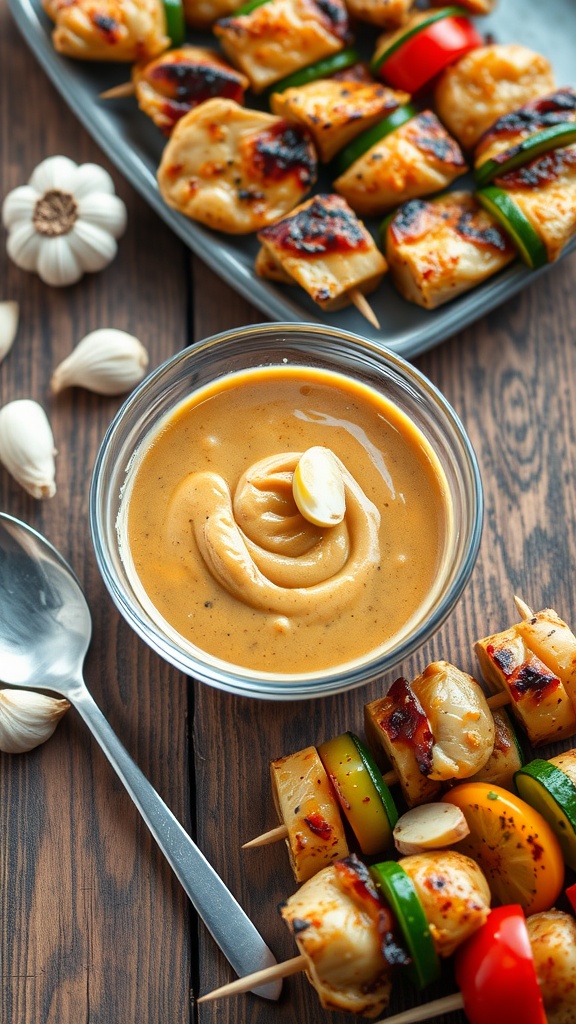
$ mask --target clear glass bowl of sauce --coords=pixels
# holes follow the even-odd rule
[[[483,513],[482,487],[475,455],[461,422],[437,389],[407,361],[354,335],[315,324],[261,324],[220,334],[184,350],[149,376],[123,405],[104,438],[95,466],[90,499],[91,528],[98,564],[108,590],[124,618],[154,650],[185,673],[225,691],[269,699],[308,698],[348,690],[382,676],[424,643],[450,614],[472,572],[480,542]],[[346,510],[342,522],[328,527],[307,520],[293,500],[292,477],[302,453],[318,446],[335,454],[345,488]]]

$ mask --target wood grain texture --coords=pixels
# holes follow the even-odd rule
[[[113,607],[96,568],[88,530],[88,493],[91,468],[101,439],[120,402],[73,390],[51,399],[46,389],[51,371],[86,331],[105,325],[127,329],[147,344],[153,367],[188,342],[263,318],[187,252],[114,171],[108,167],[128,208],[129,228],[109,269],[66,290],[51,289],[12,266],[0,244],[0,297],[19,300],[23,316],[15,349],[0,367],[0,402],[32,396],[49,411],[58,447],[57,497],[42,505],[31,500],[0,470],[0,507],[39,528],[63,553],[82,580],[93,615],[95,637],[85,665],[89,687],[132,755],[217,868],[280,959],[294,955],[293,944],[275,908],[295,888],[282,844],[243,852],[240,843],[275,824],[266,766],[270,759],[351,729],[361,733],[363,703],[375,699],[397,674],[415,675],[430,659],[445,657],[474,672],[473,640],[514,620],[513,592],[537,607],[552,604],[567,621],[576,622],[574,585],[576,468],[574,455],[576,372],[574,346],[576,257],[567,260],[517,298],[416,361],[453,404],[468,429],[478,455],[485,488],[486,524],[477,566],[458,609],[420,652],[379,683],[326,700],[273,704],[234,697],[185,680],[140,643]],[[26,756],[0,756],[0,1020],[5,1024],[75,1024],[79,1021],[224,1024],[344,1023],[348,1018],[323,1012],[304,976],[289,978],[277,1007],[250,995],[196,1007],[190,993],[204,992],[232,978],[232,971],[200,924],[111,769],[73,711],[69,713],[50,742]],[[0,0],[0,182],[2,194],[26,180],[38,160],[60,151],[78,161],[107,162],[58,97],[12,25],[4,3]],[[396,988],[394,1010],[418,999]]]

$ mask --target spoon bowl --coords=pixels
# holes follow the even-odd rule
[[[68,564],[48,541],[27,525],[0,512],[0,674],[4,682],[14,687],[50,690],[68,699],[82,717],[120,778],[200,916],[238,975],[242,976],[275,965],[276,960],[257,930],[218,875],[128,754],[93,699],[83,679],[82,669],[92,632],[90,612],[79,582]],[[272,1000],[278,999],[282,983],[279,978],[255,990],[259,995]]]

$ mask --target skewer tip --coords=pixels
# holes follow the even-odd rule
[[[381,326],[377,317],[365,296],[358,288],[353,288],[348,293],[351,302],[355,305],[358,310],[376,329],[380,329]]]
[[[514,594],[514,602],[517,609],[520,615],[525,619],[529,619],[533,617],[534,613],[532,609],[518,596]]]

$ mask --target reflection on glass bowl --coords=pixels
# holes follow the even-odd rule
[[[399,357],[349,333],[320,326],[290,323],[258,325],[221,334],[184,350],[151,374],[123,405],[103,441],[94,470],[90,502],[91,527],[99,567],[113,599],[126,620],[153,649],[187,674],[229,692],[272,699],[315,697],[360,686],[390,670],[429,638],[453,609],[474,567],[482,529],[483,501],[477,463],[467,435],[453,410],[429,381]],[[301,451],[324,445],[336,455],[347,495],[344,521],[327,529],[302,518],[292,496],[291,480]]]

